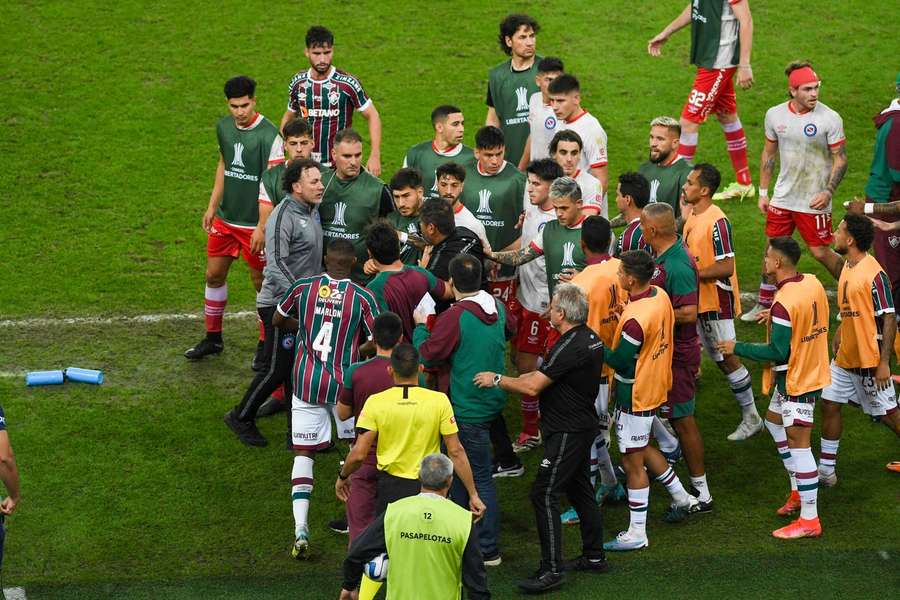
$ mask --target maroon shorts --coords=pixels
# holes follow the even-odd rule
[[[213,222],[208,236],[207,247],[207,253],[208,257],[227,256],[234,258],[243,257],[251,269],[261,271],[265,266],[265,253],[253,254],[250,250],[250,240],[254,230],[253,227],[240,227],[229,224],[216,217]]]
[[[681,116],[687,120],[697,123],[703,123],[711,113],[724,114],[733,114],[737,112],[736,98],[733,80],[736,71],[736,67],[724,69],[710,69],[699,67],[689,96],[683,108]]]
[[[677,418],[687,416],[685,409],[688,405],[692,405],[695,397],[697,366],[672,365],[672,387],[667,394],[667,402],[659,408],[660,416],[666,418]],[[690,410],[691,415],[694,410]]]
[[[375,515],[375,500],[377,488],[377,467],[367,457],[360,468],[350,476],[350,491],[348,500],[346,504],[346,513],[349,531],[349,540],[351,544],[374,519]]]

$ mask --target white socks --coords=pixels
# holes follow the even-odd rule
[[[295,536],[302,529],[308,529],[308,515],[310,499],[313,488],[313,471],[314,459],[304,456],[295,456],[292,471],[292,505],[295,524]]]

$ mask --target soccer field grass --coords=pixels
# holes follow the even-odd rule
[[[27,2],[7,6],[4,25],[6,114],[0,122],[0,149],[7,160],[0,185],[0,241],[8,251],[0,264],[0,320],[201,312],[205,236],[200,227],[216,162],[214,123],[226,111],[221,89],[225,79],[242,72],[258,79],[259,110],[277,123],[284,109],[288,82],[306,64],[301,43],[307,26],[321,22],[336,32],[335,64],[359,76],[381,112],[384,124],[383,165],[385,177],[400,165],[405,148],[430,137],[429,112],[446,101],[461,106],[467,118],[467,144],[483,120],[487,68],[503,59],[496,42],[496,24],[509,10],[525,10],[539,19],[538,53],[561,56],[582,82],[584,102],[609,134],[610,180],[646,159],[647,122],[659,114],[677,115],[691,84],[687,31],[669,41],[660,60],[646,56],[646,42],[682,9],[684,2],[518,3],[506,6],[466,1],[431,5],[396,2]],[[339,458],[334,452],[318,458],[311,517],[314,558],[308,563],[291,562],[290,454],[283,449],[283,417],[260,424],[272,445],[249,450],[235,440],[220,419],[249,383],[256,327],[252,318],[225,321],[226,353],[195,365],[180,356],[202,334],[202,320],[67,325],[0,323],[0,374],[73,365],[104,369],[105,385],[25,389],[19,377],[0,376],[0,394],[22,475],[24,501],[9,522],[2,586],[20,585],[37,598],[335,598],[346,539],[324,527],[341,510],[332,490]],[[782,522],[773,514],[786,492],[787,477],[766,433],[739,445],[724,440],[739,418],[726,381],[706,360],[697,406],[716,512],[675,527],[661,523],[667,494],[655,485],[649,509],[650,548],[636,555],[612,555],[609,575],[572,577],[558,597],[634,596],[639,597],[885,596],[900,585],[896,567],[900,549],[900,481],[883,464],[900,456],[896,438],[848,408],[838,463],[839,487],[820,491],[824,538],[783,544],[768,535]],[[764,110],[785,99],[784,65],[793,58],[809,58],[824,81],[820,99],[843,115],[850,166],[835,203],[862,192],[874,141],[871,117],[890,101],[897,69],[896,29],[875,3],[755,0],[754,89],[737,92],[755,180],[762,146]],[[503,565],[488,572],[496,597],[515,597],[513,582],[538,566],[537,537],[527,493],[539,457],[532,451],[524,478],[500,481]],[[751,201],[724,206],[732,220],[742,288],[755,291],[763,240],[762,217]],[[713,121],[701,129],[698,159],[715,163],[731,179],[722,131]],[[253,309],[253,296],[245,266],[237,265],[230,278],[229,312]],[[628,525],[625,506],[605,509],[607,537]],[[800,268],[815,272],[831,288],[834,282],[805,254]],[[738,339],[760,339],[761,328],[738,325]],[[507,411],[512,429],[518,425],[518,400],[511,397]],[[578,552],[577,527],[565,539],[567,554]]]

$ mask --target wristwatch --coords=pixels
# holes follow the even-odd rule
[[[501,380],[503,375],[499,373],[498,373],[494,375],[493,380],[493,386],[495,387],[499,387],[500,383]]]

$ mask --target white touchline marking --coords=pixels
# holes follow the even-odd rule
[[[27,600],[26,594],[24,588],[18,587],[11,588],[4,588],[3,593],[6,600]]]
[[[150,324],[169,321],[178,321],[201,320],[205,317],[202,313],[172,313],[168,314],[154,314],[112,317],[79,317],[6,319],[0,320],[0,328],[9,327],[48,327],[68,325],[92,325],[148,323]],[[233,320],[246,319],[252,317],[257,318],[257,311],[246,310],[227,313],[223,316],[227,320]]]
[[[25,376],[26,372],[24,371],[19,372],[11,371],[0,371],[0,378],[21,378]]]

